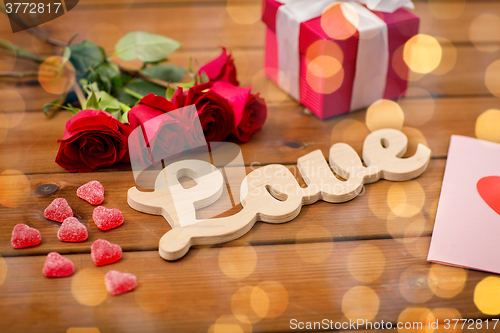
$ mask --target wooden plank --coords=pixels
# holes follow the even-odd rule
[[[109,43],[102,43],[107,47],[113,47],[111,40],[130,31],[141,30],[157,33],[165,34],[182,42],[187,49],[212,48],[219,45],[230,47],[263,47],[265,26],[260,20],[260,4],[245,3],[242,11],[227,10],[225,3],[214,3],[210,2],[205,6],[177,5],[157,8],[157,4],[150,7],[139,6],[130,8],[96,5],[85,5],[83,1],[73,10],[56,20],[44,24],[44,28],[52,37],[68,41],[74,34],[78,33],[77,42],[82,40],[88,36],[103,35],[109,35]],[[469,27],[472,21],[481,13],[494,13],[500,11],[500,4],[495,2],[473,3],[467,2],[461,15],[455,19],[439,19],[435,17],[426,3],[417,2],[415,11],[421,18],[421,33],[429,34],[446,38],[455,43],[469,42]],[[7,20],[1,20],[0,25],[0,36],[28,49],[36,51],[45,50],[38,41],[33,41],[28,32],[11,33],[11,29]],[[448,11],[447,6],[455,6],[451,3],[444,5],[443,11]],[[241,24],[236,22],[243,22],[252,24]],[[137,19],[144,17],[148,20]]]
[[[318,148],[327,156],[330,145],[339,142],[346,142],[355,148],[361,154],[363,140],[369,132],[365,125],[366,111],[355,112],[324,121],[302,112],[302,107],[294,102],[285,102],[278,104],[270,104],[268,108],[268,119],[262,130],[254,136],[250,142],[240,145],[246,165],[276,163],[295,164],[298,158]],[[458,98],[416,99],[407,98],[400,103],[406,115],[405,131],[413,143],[408,153],[413,154],[415,143],[426,141],[433,153],[433,157],[443,157],[447,155],[450,136],[456,134],[475,137],[475,120],[485,110],[498,107],[497,98]],[[5,138],[0,147],[0,169],[16,169],[29,174],[33,173],[60,172],[64,170],[54,163],[58,148],[57,140],[62,138],[65,123],[70,117],[69,113],[62,111],[49,120],[42,112],[4,113],[11,121],[22,122],[17,126],[3,133]],[[411,125],[427,120],[419,125]]]
[[[469,270],[462,292],[463,270],[453,268],[448,276],[438,276],[443,287],[450,287],[451,280],[459,285],[443,291],[451,298],[439,298],[429,288],[428,274],[431,264],[425,261],[430,237],[420,237],[414,241],[412,252],[406,246],[393,240],[312,243],[271,246],[211,248],[193,250],[182,260],[175,262],[165,262],[154,252],[125,252],[122,260],[109,266],[95,268],[88,254],[66,256],[75,262],[76,274],[73,278],[47,279],[40,273],[45,257],[6,258],[6,280],[0,287],[0,326],[10,332],[28,332],[36,328],[37,332],[64,332],[70,327],[96,327],[102,332],[151,332],[161,330],[176,332],[214,332],[214,323],[234,314],[245,315],[254,324],[241,327],[243,332],[280,332],[291,331],[290,320],[294,318],[300,321],[320,321],[326,318],[333,321],[348,321],[357,317],[395,323],[402,312],[409,308],[422,308],[432,310],[439,308],[455,309],[464,318],[485,318],[473,303],[474,286],[490,274]],[[135,291],[116,297],[106,296],[103,287],[103,274],[112,269],[131,272],[137,275],[139,285]],[[246,290],[252,291],[255,286],[262,295],[255,295],[253,311]],[[361,290],[364,298],[349,297],[357,290]],[[408,321],[420,321],[417,315],[406,317]],[[282,293],[262,294],[271,290],[286,290]],[[261,318],[256,314],[276,316],[276,319]],[[99,304],[94,306],[81,305],[78,301]],[[359,311],[357,316],[347,310]],[[365,282],[357,281],[353,276],[360,278]],[[266,289],[266,285],[278,287]]]
[[[64,253],[75,253],[90,252],[90,246],[95,239],[103,238],[120,245],[127,251],[146,250],[157,250],[160,238],[171,228],[163,217],[139,213],[128,206],[126,196],[128,189],[135,185],[132,173],[128,171],[122,172],[96,172],[89,174],[40,174],[28,176],[30,186],[29,191],[11,192],[17,201],[4,199],[13,204],[20,203],[17,208],[0,207],[0,212],[3,221],[0,225],[0,254],[10,256],[22,256],[47,253],[54,250]],[[291,222],[279,225],[258,222],[241,240],[255,244],[275,244],[301,242],[303,238],[319,240],[337,240],[392,237],[405,238],[431,234],[445,164],[445,160],[432,160],[426,172],[415,180],[398,183],[383,181],[366,185],[364,191],[354,200],[341,204],[335,204],[320,202],[304,207],[298,217]],[[98,180],[104,185],[106,192],[104,206],[108,208],[118,208],[123,212],[125,220],[124,225],[112,230],[103,232],[98,230],[92,219],[92,212],[95,207],[76,197],[76,188],[91,180]],[[77,218],[86,225],[89,231],[89,239],[81,243],[70,243],[60,242],[57,238],[57,233],[60,223],[50,221],[44,218],[43,211],[57,197],[66,198]],[[25,223],[38,229],[42,235],[42,245],[15,251],[10,245],[10,238],[13,227],[19,223]],[[227,207],[230,199],[226,198],[226,203],[222,199],[210,206],[199,211],[200,218],[214,217],[214,211]],[[303,184],[302,180],[296,166],[289,166],[293,175]],[[18,178],[3,176],[2,181],[12,180],[13,184],[23,184]],[[239,183],[236,188],[231,188],[235,200],[239,200]],[[222,216],[232,215],[241,209],[241,206],[225,212]],[[394,194],[407,199],[400,202],[395,199]],[[408,209],[399,210],[398,205],[408,205]],[[247,168],[248,174],[253,168]]]

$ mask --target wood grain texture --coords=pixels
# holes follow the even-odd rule
[[[76,276],[59,279],[47,279],[40,272],[45,257],[5,258],[8,267],[6,280],[0,287],[0,309],[4,315],[0,319],[0,327],[8,327],[17,332],[31,332],[34,327],[40,332],[65,332],[70,327],[97,327],[102,332],[152,332],[161,331],[206,332],[222,315],[245,314],[254,322],[252,332],[281,332],[290,330],[290,319],[295,318],[301,321],[320,321],[325,318],[335,321],[348,321],[342,309],[343,300],[350,289],[362,286],[369,288],[379,297],[380,305],[371,310],[370,306],[358,308],[361,316],[372,314],[375,321],[396,322],[402,311],[410,307],[441,308],[456,308],[463,318],[483,318],[472,302],[474,286],[488,274],[469,270],[464,289],[452,298],[439,298],[429,288],[428,275],[431,264],[424,261],[430,237],[419,237],[411,245],[418,250],[408,253],[410,246],[390,240],[312,243],[248,247],[231,247],[193,250],[181,261],[165,262],[154,252],[126,252],[117,264],[94,268],[89,254],[67,255],[76,265]],[[285,311],[275,319],[260,319],[249,305],[249,299],[239,298],[235,295],[240,288],[256,286],[265,281],[278,282],[286,291],[288,298],[271,298],[268,313]],[[104,273],[112,269],[130,272],[138,276],[138,286],[135,291],[116,297],[108,296],[97,306],[85,306],[78,302],[84,292],[98,303],[101,293]],[[360,244],[367,251],[376,251],[380,254],[374,263],[359,261],[360,266],[349,266],[349,257]],[[362,266],[384,266],[374,276],[380,275],[369,282],[360,282],[352,277],[361,275],[355,269]],[[71,289],[80,272],[95,278],[87,280],[88,284]],[[316,253],[323,253],[321,262],[309,261]],[[415,293],[408,293],[405,284],[410,283]],[[154,313],[154,303],[161,307]],[[253,306],[258,311],[263,304]],[[234,273],[234,269],[239,269],[240,274]],[[369,253],[360,251],[365,255],[369,258]],[[346,313],[350,307],[344,305]],[[235,265],[232,271],[230,265]]]
[[[62,253],[89,253],[92,242],[100,238],[105,238],[111,242],[120,244],[125,251],[157,250],[160,238],[171,228],[163,217],[140,213],[130,208],[127,203],[127,190],[135,184],[131,171],[122,172],[96,172],[89,174],[39,174],[28,176],[31,185],[29,193],[18,208],[0,207],[1,222],[0,227],[0,254],[7,256],[22,256],[47,253],[53,250]],[[427,171],[420,177],[410,182],[399,183],[392,191],[397,190],[412,198],[408,203],[422,209],[411,211],[396,211],[400,216],[394,215],[387,201],[389,190],[394,183],[382,180],[375,184],[366,185],[365,189],[356,199],[339,205],[319,202],[311,206],[304,206],[299,215],[293,222],[280,225],[259,223],[246,235],[240,240],[254,244],[269,244],[292,243],[301,240],[301,235],[308,232],[317,240],[335,240],[381,238],[393,237],[400,238],[431,234],[445,164],[445,160],[431,160]],[[44,219],[43,211],[57,196],[66,198],[75,215],[89,229],[89,238],[86,242],[72,244],[58,241],[56,233],[61,224]],[[79,186],[91,180],[99,180],[105,188],[104,207],[120,209],[124,216],[124,224],[118,228],[104,232],[98,230],[92,219],[93,206],[77,197],[76,191]],[[10,240],[12,230],[16,223],[25,223],[40,230],[42,237],[42,244],[36,247],[17,250],[11,249]],[[199,217],[213,216],[212,211],[217,210],[226,203],[220,202],[199,211]],[[302,186],[304,184],[296,166],[288,166],[291,172]],[[223,216],[229,216],[239,211],[240,206],[226,212]],[[43,191],[48,188],[49,194],[44,195]],[[247,172],[254,170],[247,167]],[[239,187],[234,192],[239,193]],[[56,189],[54,193],[49,192]]]
[[[323,121],[311,115],[304,114],[301,106],[294,102],[285,102],[278,104],[268,104],[268,119],[261,132],[255,134],[250,142],[240,145],[246,165],[263,165],[272,163],[295,164],[298,158],[318,148],[327,156],[330,146],[337,142],[349,143],[360,155],[364,138],[369,132],[365,125],[366,111],[360,111]],[[403,131],[410,139],[409,154],[413,153],[416,146],[414,142],[426,142],[433,153],[433,157],[446,157],[451,134],[475,137],[475,123],[478,116],[488,109],[499,107],[497,98],[480,97],[482,98],[445,98],[418,100],[409,98],[401,101],[401,105],[406,115],[406,120]],[[8,130],[0,150],[0,169],[17,169],[27,174],[60,172],[64,170],[54,163],[59,145],[56,141],[62,138],[65,123],[70,117],[70,113],[62,111],[52,118],[45,117],[42,112],[3,113],[7,116],[23,124]],[[127,166],[118,166],[118,170],[130,170]],[[422,125],[411,125],[427,119]]]

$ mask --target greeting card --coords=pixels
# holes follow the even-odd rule
[[[500,273],[500,261],[497,256],[500,251],[500,144],[485,141],[461,136],[452,136],[438,208],[428,257],[429,261],[475,269],[496,273]]]

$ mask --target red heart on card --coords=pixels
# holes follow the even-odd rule
[[[477,189],[479,193],[482,198],[496,213],[500,215],[500,176],[488,176],[480,179],[477,183]]]
[[[105,285],[108,293],[114,296],[133,290],[137,285],[137,280],[136,276],[130,273],[124,273],[114,270],[110,270],[105,276]]]
[[[113,244],[103,239],[98,239],[92,244],[91,249],[91,256],[93,261],[95,265],[100,266],[106,265],[118,261],[122,256],[122,250],[120,246],[116,244]]]
[[[46,260],[44,264],[42,272],[47,277],[66,277],[72,275],[74,271],[74,264],[70,259],[62,257],[58,252],[52,252],[47,255]]]

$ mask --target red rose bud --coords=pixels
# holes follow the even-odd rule
[[[236,69],[231,54],[227,54],[226,49],[222,47],[222,54],[217,58],[207,63],[200,68],[198,72],[201,76],[204,71],[206,73],[211,83],[219,81],[232,83],[234,85],[238,86],[239,84],[236,77]]]
[[[173,110],[178,109],[175,105],[162,96],[156,96],[152,93],[151,93],[139,100],[139,104],[135,105],[128,113],[128,120],[132,128],[133,129],[149,120]]]
[[[234,117],[232,109],[227,100],[211,90],[212,83],[202,83],[195,86],[186,91],[179,87],[172,98],[172,102],[180,108],[194,104],[197,110],[199,119],[207,142],[220,142],[227,138],[234,126]]]
[[[237,87],[228,83],[222,82],[217,82],[213,84],[212,91],[228,100],[228,101],[234,112],[234,129],[232,134],[242,142],[248,142],[253,134],[259,131],[265,122],[267,115],[267,107],[264,100],[258,96],[250,93],[252,87],[246,88]]]
[[[90,172],[102,167],[110,166],[118,162],[129,162],[129,156],[127,153],[127,138],[130,132],[130,127],[121,123],[110,114],[104,111],[98,110],[82,110],[75,115],[67,122],[63,138],[60,142],[60,147],[56,159],[56,163],[70,172]]]
[[[197,147],[206,145],[200,125],[196,126],[197,116],[196,108],[193,106],[183,108],[179,108],[162,96],[157,96],[150,94],[140,100],[139,104],[135,106],[130,110],[128,115],[130,124],[134,129],[141,125],[141,131],[135,131],[131,134],[129,142],[129,147],[131,159],[146,168],[151,165],[156,165],[162,160],[166,160],[177,157],[181,153],[186,150]]]

